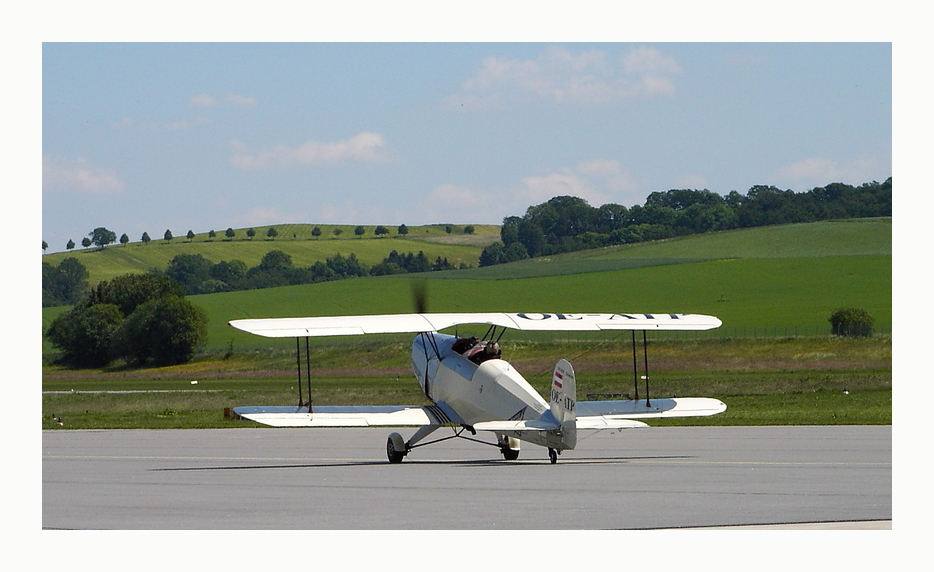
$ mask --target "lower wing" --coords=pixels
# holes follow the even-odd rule
[[[677,417],[708,416],[718,414],[726,410],[726,405],[718,399],[708,398],[663,398],[646,400],[596,401],[577,402],[577,409],[578,421],[582,417],[601,417],[605,419],[631,419]]]
[[[438,405],[414,406],[314,406],[310,412],[308,406],[276,406],[238,407],[233,409],[233,413],[243,418],[275,427],[357,427],[380,426],[414,426],[460,424],[453,412],[446,413]],[[576,423],[577,429],[618,429],[647,426],[641,422],[633,419],[674,417],[707,416],[726,411],[726,405],[717,399],[709,398],[666,398],[664,399],[613,401],[594,401],[578,402]],[[547,431],[557,429],[559,424],[543,420],[510,420],[481,422],[473,425],[473,429],[485,431]]]
[[[326,406],[312,407],[310,412],[307,406],[250,406],[233,408],[233,413],[243,418],[274,427],[350,427],[423,425],[442,425],[453,422],[438,406]]]

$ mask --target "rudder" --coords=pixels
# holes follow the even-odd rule
[[[560,441],[551,446],[557,449],[573,449],[576,445],[576,378],[571,364],[565,359],[561,359],[556,365],[554,370],[551,391],[550,411],[552,415],[561,426],[556,435]]]

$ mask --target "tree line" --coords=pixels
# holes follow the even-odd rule
[[[200,254],[181,254],[171,259],[164,273],[180,284],[186,294],[201,294],[323,282],[358,277],[449,270],[468,267],[464,264],[454,265],[445,257],[437,257],[433,262],[422,252],[401,254],[394,250],[378,264],[370,266],[359,261],[354,253],[345,256],[338,254],[306,267],[294,265],[291,256],[280,250],[272,250],[263,256],[259,264],[249,269],[242,260],[221,261],[215,264]]]
[[[85,249],[93,245],[101,249],[118,241],[116,233],[104,227],[98,227],[82,239],[81,244]],[[378,237],[389,235],[391,231],[385,226],[379,225],[374,228],[374,235]],[[233,241],[238,233],[232,228],[228,228],[224,233],[223,241]],[[361,238],[368,232],[363,225],[359,225],[354,228],[354,235]],[[266,232],[266,238],[274,240],[279,234],[275,227],[269,227]],[[397,235],[405,236],[409,233],[407,225],[402,224],[397,227]],[[315,226],[310,233],[316,240],[324,233],[319,226]],[[153,240],[147,232],[143,232],[140,241],[147,246]],[[173,233],[168,228],[163,235],[163,240],[169,242],[174,239]],[[258,234],[254,228],[250,228],[245,231],[247,238],[251,240]],[[207,242],[215,240],[219,235],[216,230],[209,230]],[[118,240],[124,246],[131,241],[127,234],[123,233]],[[463,234],[472,234],[476,231],[473,225],[468,225],[463,228]],[[336,239],[344,232],[340,227],[336,227],[331,230]],[[66,250],[73,250],[77,245],[70,238],[66,244]],[[190,229],[185,236],[191,242],[197,235]],[[449,224],[445,226],[445,231],[449,234],[453,233],[454,226]],[[43,252],[49,248],[49,244],[43,240],[42,245]]]
[[[214,263],[200,254],[181,254],[174,257],[163,272],[153,271],[171,279],[181,287],[180,293],[188,295],[275,287],[289,285],[308,284],[349,278],[460,269],[470,267],[463,263],[456,265],[440,256],[433,261],[422,252],[401,254],[394,250],[378,264],[369,266],[359,261],[353,252],[346,257],[339,254],[307,267],[294,266],[291,256],[280,250],[272,250],[265,255],[257,266],[249,267],[239,259]],[[68,257],[55,266],[42,262],[42,307],[78,304],[88,291],[88,271],[77,259]]]
[[[769,186],[754,186],[744,196],[733,190],[726,197],[707,190],[676,189],[651,193],[643,204],[628,208],[618,204],[606,204],[593,208],[583,199],[570,196],[555,197],[544,203],[529,207],[523,217],[511,216],[504,219],[500,234],[502,240],[485,248],[480,257],[479,266],[489,266],[539,256],[723,230],[834,219],[892,216],[892,177],[885,181],[865,183],[857,187],[841,183],[834,183],[801,193]]]

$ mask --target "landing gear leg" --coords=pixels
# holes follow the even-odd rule
[[[549,457],[551,464],[556,464],[557,460],[557,456],[558,454],[556,450],[552,448],[548,448],[549,453]]]

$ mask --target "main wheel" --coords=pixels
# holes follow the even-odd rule
[[[505,460],[509,460],[510,461],[518,459],[520,451],[516,449],[511,449],[508,447],[502,447],[501,452]]]
[[[557,452],[554,448],[549,448],[549,457],[551,464],[556,464],[557,460]]]
[[[392,436],[391,434],[387,441],[387,456],[390,463],[396,464],[401,463],[405,455],[405,451],[398,451],[395,447]]]

